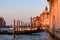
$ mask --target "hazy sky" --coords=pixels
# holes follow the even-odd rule
[[[0,0],[0,16],[4,17],[6,22],[7,22],[7,25],[11,25],[13,23],[13,19],[20,20],[27,22],[28,22],[30,17],[33,16],[31,17],[38,16],[39,16],[41,12],[45,9],[46,6],[48,6],[48,4],[46,0]]]

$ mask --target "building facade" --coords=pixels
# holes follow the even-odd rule
[[[48,8],[46,6],[45,11],[44,11],[39,15],[41,16],[37,16],[33,18],[34,22],[34,26],[37,27],[41,28],[41,29],[45,28],[49,28],[50,22],[50,13],[48,12]]]
[[[55,35],[59,40],[60,38],[60,0],[47,0],[50,6],[50,12],[51,16],[50,14],[51,18],[49,19],[51,19],[49,31],[50,32]],[[53,16],[55,16],[55,20],[53,17]],[[54,19],[54,23],[53,20],[53,18]]]
[[[7,26],[6,25],[6,23],[3,17],[0,17],[0,28]]]
[[[40,28],[41,26],[41,21],[39,16],[37,16],[33,18],[34,23],[33,23],[35,27]]]
[[[50,22],[50,13],[48,12],[48,8],[46,6],[45,11],[42,11],[44,12],[40,14],[40,16],[41,24],[42,28],[49,28]]]

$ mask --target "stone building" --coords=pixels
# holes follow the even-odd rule
[[[51,21],[50,24],[51,24],[49,28],[49,32],[50,32],[55,35],[59,40],[60,38],[60,0],[47,0],[49,4],[50,8],[51,19],[50,17]],[[55,19],[53,18],[55,15]],[[54,19],[54,23],[53,21]]]
[[[50,13],[48,12],[48,8],[46,6],[45,11],[43,11],[40,15],[40,16],[33,17],[34,22],[34,26],[37,27],[41,28],[41,29],[45,28],[49,28],[50,22]]]
[[[34,24],[35,27],[39,27],[40,28],[41,27],[40,18],[41,17],[37,16],[33,18]]]
[[[50,13],[48,12],[48,8],[46,6],[45,11],[42,11],[44,12],[40,14],[41,25],[42,27],[46,27],[50,25]]]
[[[6,23],[3,17],[0,17],[0,28],[7,26],[6,25]]]

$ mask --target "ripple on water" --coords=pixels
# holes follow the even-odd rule
[[[48,33],[44,32],[37,34],[24,35],[16,35],[15,38],[17,40],[52,40],[52,39]],[[0,35],[0,40],[14,40],[14,36],[12,35]]]

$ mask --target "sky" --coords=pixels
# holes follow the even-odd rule
[[[45,0],[0,0],[0,16],[2,16],[5,20],[7,25],[9,25],[13,24],[13,21],[14,19],[19,20],[26,22],[29,22],[30,21],[30,17],[32,17],[39,16],[44,10],[46,6],[49,8],[49,5],[47,1]]]

